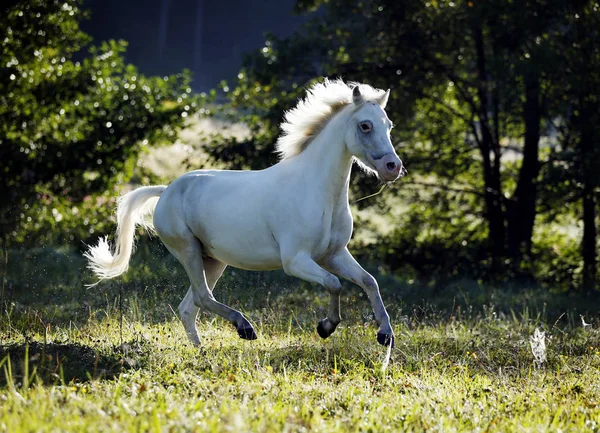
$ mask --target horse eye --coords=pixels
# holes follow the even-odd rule
[[[364,122],[360,123],[360,128],[362,131],[366,133],[371,131],[371,126],[370,122]]]

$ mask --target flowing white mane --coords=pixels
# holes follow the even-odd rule
[[[308,145],[321,131],[330,119],[339,111],[353,102],[352,91],[355,86],[359,86],[365,102],[376,101],[386,92],[380,89],[376,89],[368,85],[350,82],[345,84],[342,79],[331,80],[325,79],[322,83],[318,83],[307,89],[307,94],[305,98],[300,100],[294,108],[286,112],[284,116],[284,121],[280,126],[282,133],[276,144],[276,150],[282,160],[294,157],[303,151]]]

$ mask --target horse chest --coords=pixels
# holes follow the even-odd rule
[[[352,231],[352,227],[353,221],[349,209],[345,208],[335,208],[328,213],[324,213],[317,235],[318,244],[314,252],[314,256],[323,259],[335,251],[338,251],[346,246],[350,239]]]

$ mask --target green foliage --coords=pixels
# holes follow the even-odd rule
[[[249,139],[240,141],[234,138],[226,140],[217,136],[206,146],[206,151],[213,160],[226,163],[229,167],[237,169],[263,169],[275,163],[274,144],[279,134],[278,126],[282,118],[282,113],[304,92],[296,84],[292,85],[292,90],[285,90],[277,80],[265,81],[260,82],[242,70],[238,75],[238,79],[236,87],[230,91],[226,83],[222,83],[220,87],[228,89],[228,96],[230,103],[220,109],[228,117],[245,123],[250,129],[251,135]],[[269,55],[268,45],[263,51],[265,56]]]
[[[32,2],[19,2],[4,11],[0,27],[0,57],[3,63],[0,73],[0,156],[2,173],[0,187],[4,192],[0,200],[0,219],[5,235],[19,242],[53,239],[42,232],[62,225],[57,213],[62,215],[63,240],[84,237],[82,231],[65,227],[69,212],[76,218],[91,219],[91,214],[82,215],[91,202],[98,202],[103,193],[130,179],[138,156],[148,145],[165,140],[172,140],[188,113],[193,112],[202,100],[191,93],[189,72],[167,77],[144,77],[135,67],[124,63],[125,42],[108,41],[85,49],[91,39],[79,29],[79,21],[87,15],[80,8],[79,1],[36,0]],[[96,217],[101,220],[109,216],[108,208]]]
[[[262,169],[276,162],[274,147],[284,110],[291,108],[318,76],[341,77],[393,90],[386,110],[396,125],[392,137],[410,174],[382,194],[356,204],[360,212],[397,215],[388,219],[391,230],[380,231],[376,242],[353,241],[353,250],[364,257],[381,259],[390,270],[440,281],[460,275],[534,278],[555,288],[592,288],[596,264],[595,210],[600,159],[597,144],[600,107],[596,89],[600,85],[599,12],[596,2],[554,0],[511,2],[384,0],[353,2],[347,0],[297,1],[296,11],[311,14],[306,27],[288,39],[267,35],[264,48],[248,55],[234,85],[220,84],[229,101],[219,114],[247,125],[251,134],[242,139],[214,136],[205,150],[215,163],[238,169]],[[0,114],[0,188],[0,218],[4,238],[23,245],[78,242],[111,231],[115,196],[128,188],[126,183],[148,183],[153,175],[139,171],[136,160],[149,146],[172,139],[188,115],[213,96],[192,96],[187,72],[171,77],[145,77],[122,59],[126,43],[110,41],[89,48],[90,38],[80,30],[78,22],[86,16],[78,1],[37,1],[12,3],[1,23]],[[378,191],[377,181],[355,172],[351,185],[351,201]],[[583,220],[584,231],[561,240],[555,235],[557,222]]]
[[[451,256],[451,276],[458,269],[511,276],[541,272],[548,268],[530,262],[544,259],[533,252],[547,249],[531,244],[546,227],[534,225],[563,216],[577,216],[585,182],[596,184],[598,161],[595,150],[575,151],[581,140],[581,125],[587,124],[588,137],[596,137],[599,122],[590,119],[599,111],[594,89],[600,76],[599,50],[592,48],[598,40],[598,6],[594,1],[570,2],[559,0],[513,2],[431,1],[329,1],[297,1],[295,10],[312,15],[305,28],[289,38],[281,39],[268,35],[264,48],[249,56],[234,88],[229,89],[230,107],[242,113],[253,134],[242,142],[219,142],[211,151],[213,157],[234,167],[262,168],[274,162],[272,152],[283,110],[291,108],[316,77],[327,76],[366,83],[393,91],[386,111],[396,125],[392,136],[410,174],[394,190],[403,205],[411,206],[411,216],[401,221],[392,241],[381,238],[385,250],[400,252],[398,261],[384,253],[389,264],[428,262],[427,257]],[[373,193],[378,187],[355,176],[351,187],[357,197]],[[448,275],[449,268],[439,260],[417,270],[424,275]],[[572,256],[565,256],[561,266],[574,272]],[[561,282],[573,288],[580,283],[565,277]],[[569,251],[575,251],[578,240],[569,238]],[[374,199],[359,206],[378,202]],[[534,274],[543,279],[548,275]]]
[[[10,236],[11,243],[23,245],[34,245],[39,242],[45,245],[67,245],[83,241],[87,243],[91,239],[95,239],[101,233],[107,233],[115,230],[113,218],[116,207],[116,199],[120,191],[115,187],[102,192],[90,193],[82,198],[57,194],[49,187],[39,186],[35,197],[30,204],[25,203],[21,211],[19,224],[13,231]]]

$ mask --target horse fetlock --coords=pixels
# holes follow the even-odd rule
[[[200,340],[198,334],[195,322],[196,318],[197,310],[193,308],[189,308],[192,307],[186,303],[182,302],[178,308],[181,320],[185,330],[187,336],[191,343],[196,346],[200,344]]]
[[[186,334],[188,338],[188,339],[193,346],[197,347],[201,344],[199,336],[196,329],[190,330],[186,329]]]
[[[180,311],[182,323],[187,336],[189,340],[194,346],[200,346],[200,341],[195,322],[195,315],[187,313],[181,313]]]

